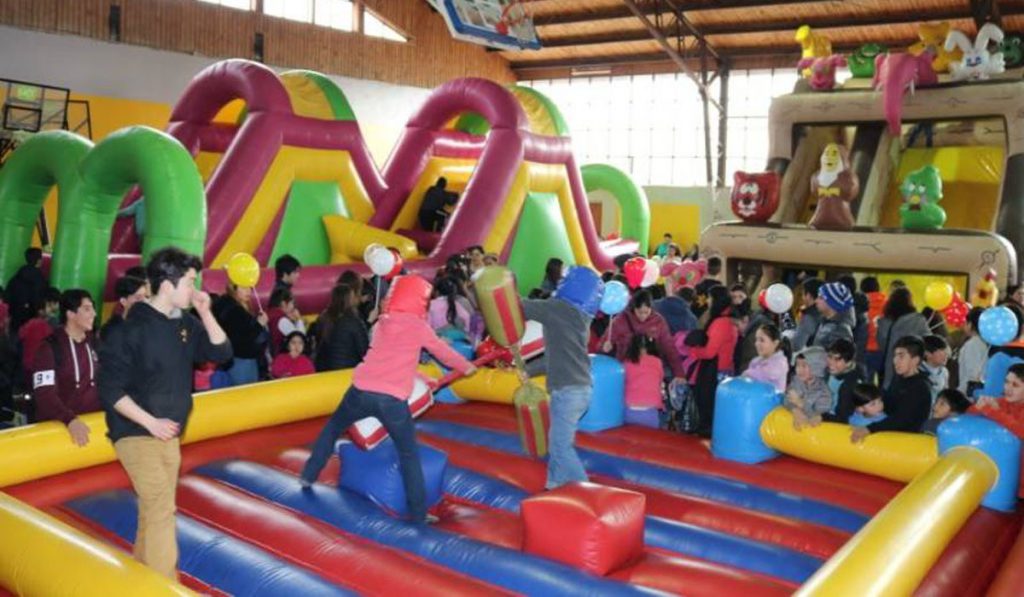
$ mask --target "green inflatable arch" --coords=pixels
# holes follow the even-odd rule
[[[59,212],[50,277],[50,284],[62,289],[78,287],[90,291],[97,301],[101,300],[106,280],[108,250],[113,224],[122,199],[133,186],[138,185],[146,200],[146,234],[143,240],[143,261],[160,248],[174,246],[194,254],[202,254],[206,233],[205,196],[200,176],[191,156],[178,141],[166,134],[148,127],[138,126],[116,131],[90,150],[88,140],[73,141],[69,133],[59,132],[38,134],[16,151],[0,175],[0,263],[4,275],[10,275],[31,239],[31,228],[53,183],[58,185]]]
[[[615,199],[620,209],[620,233],[622,237],[636,240],[639,244],[639,253],[647,254],[649,246],[650,220],[649,204],[645,193],[626,173],[612,166],[603,164],[589,164],[580,168],[586,193],[601,190],[610,193]]]

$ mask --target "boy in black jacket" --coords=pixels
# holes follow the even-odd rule
[[[854,396],[854,390],[858,384],[862,382],[862,376],[856,360],[856,348],[854,343],[844,338],[840,338],[833,341],[827,349],[827,360],[828,376],[827,383],[832,399],[832,406],[829,412],[823,414],[823,420],[840,423],[846,423],[857,407]]]
[[[199,259],[174,248],[167,248],[154,253],[147,267],[147,274],[155,293],[152,298],[133,307],[125,320],[102,345],[99,384],[100,399],[105,409],[109,436],[138,496],[139,519],[133,554],[136,558],[166,576],[176,580],[177,546],[175,532],[175,492],[180,463],[180,439],[192,407],[192,375],[194,363],[212,361],[219,362],[231,359],[231,347],[226,335],[211,314],[209,295],[194,288],[197,272],[202,268]],[[191,305],[197,310],[200,320],[183,310]]]
[[[918,433],[929,417],[931,409],[931,387],[927,374],[921,370],[921,363],[924,353],[924,344],[920,337],[914,336],[905,336],[894,344],[893,359],[895,376],[884,396],[886,419],[864,427],[854,427],[850,439],[855,442],[861,441],[870,433],[892,431]]]

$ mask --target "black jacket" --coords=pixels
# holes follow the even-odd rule
[[[886,416],[884,420],[868,425],[868,429],[873,433],[884,431],[896,431],[918,433],[925,422],[929,419],[931,411],[931,388],[928,377],[925,373],[920,372],[910,377],[895,375],[883,398]]]
[[[105,339],[100,349],[101,367],[98,376],[100,400],[105,410],[109,436],[113,442],[128,436],[149,436],[147,430],[115,411],[114,404],[126,395],[154,417],[170,419],[180,424],[182,434],[192,407],[193,364],[211,361],[220,362],[230,360],[232,353],[230,341],[213,346],[201,322],[192,314],[182,313],[177,317],[168,317],[143,301],[131,309],[124,323]]]
[[[12,332],[17,330],[23,323],[36,316],[35,307],[42,299],[48,284],[45,277],[39,268],[26,264],[21,267],[9,281],[5,293],[6,301],[10,306],[11,328]]]
[[[854,400],[854,388],[863,381],[862,373],[859,367],[855,365],[852,369],[839,375],[834,376],[839,382],[838,398],[834,412],[823,414],[823,420],[828,421],[842,423],[847,423],[850,417],[854,412],[856,408],[856,404]]]
[[[347,315],[342,317],[325,329],[325,322],[321,319],[316,322],[318,337],[315,365],[317,371],[326,371],[350,368],[354,367],[361,362],[365,356],[369,346],[369,334],[366,325],[358,316]]]
[[[228,295],[222,295],[214,300],[212,307],[212,313],[227,335],[231,343],[234,357],[241,359],[257,359],[263,351],[269,338],[268,330],[259,323],[257,318],[243,308],[238,302]]]

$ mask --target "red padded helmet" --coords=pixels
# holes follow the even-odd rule
[[[425,316],[433,288],[430,282],[418,275],[411,274],[397,277],[392,280],[387,296],[384,302],[382,310],[383,314],[394,313],[407,313],[419,316]]]

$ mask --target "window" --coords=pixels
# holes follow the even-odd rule
[[[371,37],[376,37],[399,42],[407,42],[404,36],[388,25],[370,11],[364,9],[364,34]]]
[[[313,22],[313,0],[263,0],[264,13],[269,16],[309,23]]]
[[[353,3],[349,0],[315,0],[314,9],[314,24],[344,31],[351,31],[354,29],[353,24]]]
[[[766,70],[732,71],[729,78],[729,102],[727,127],[728,133],[726,152],[727,156],[726,166],[727,176],[726,184],[730,184],[733,171],[757,172],[765,168],[768,156],[768,115],[771,99],[792,91],[798,77],[796,69],[772,69]]]
[[[198,0],[201,2],[242,10],[253,10],[253,0]]]

